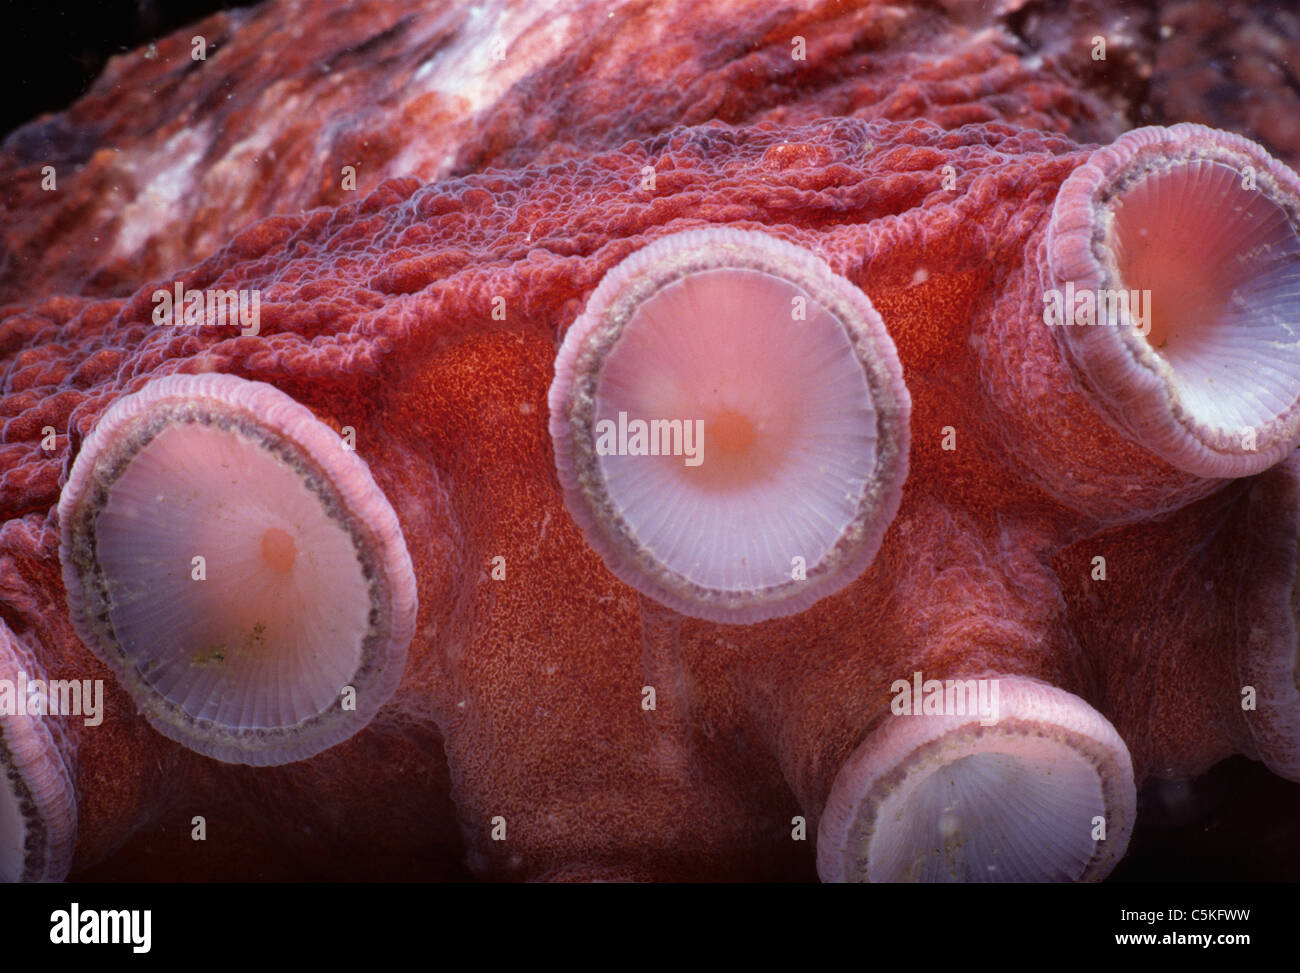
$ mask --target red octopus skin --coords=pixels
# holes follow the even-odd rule
[[[1253,636],[1225,606],[1255,560],[1271,565],[1259,612],[1281,612],[1287,579],[1261,504],[1293,500],[1277,471],[1225,485],[1151,459],[1098,417],[1064,365],[1026,327],[1046,224],[1062,181],[1129,124],[1112,95],[1079,82],[1070,53],[1021,58],[1006,15],[973,20],[966,7],[678,2],[568,5],[556,15],[500,4],[510,49],[496,87],[453,99],[449,77],[484,40],[457,5],[275,3],[216,16],[111,63],[102,80],[70,111],[21,130],[0,148],[0,183],[11,201],[0,220],[0,616],[53,677],[104,679],[105,725],[76,735],[77,837],[73,879],[404,878],[738,880],[815,879],[813,842],[790,839],[797,816],[812,837],[838,768],[889,713],[881,672],[1011,672],[1039,678],[1085,698],[1120,730],[1139,778],[1198,773],[1230,753],[1262,756],[1235,700],[1238,656]],[[583,539],[557,486],[545,404],[558,343],[604,274],[630,253],[673,231],[719,224],[766,232],[810,249],[869,296],[895,341],[912,401],[912,453],[902,505],[871,568],[841,592],[794,616],[741,627],[673,617],[615,578]],[[276,385],[334,429],[355,428],[358,450],[396,511],[416,570],[420,604],[417,631],[398,693],[361,734],[306,761],[264,769],[201,758],[155,733],[74,632],[65,606],[55,505],[81,443],[111,404],[164,373],[222,371]],[[181,281],[186,289],[259,289],[261,333],[154,326],[151,292]],[[1065,456],[1034,436],[1027,384],[1056,388]],[[194,158],[173,207],[152,209],[148,187],[183,155]],[[192,34],[208,35],[217,53],[195,70],[188,58]],[[1088,563],[1102,550],[1117,581],[1091,584]],[[54,131],[79,133],[60,158],[47,151]],[[339,168],[359,162],[356,193],[340,190]],[[59,192],[39,192],[44,164],[59,168]],[[1125,577],[1170,593],[1153,607]],[[191,841],[195,814],[221,840]],[[807,62],[791,61],[791,36],[807,38]],[[660,687],[657,711],[641,709],[644,685]],[[490,577],[494,557],[506,558],[506,581]],[[961,446],[940,448],[949,425]],[[491,840],[498,815],[509,838]]]

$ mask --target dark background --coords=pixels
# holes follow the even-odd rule
[[[0,63],[0,138],[41,113],[65,108],[80,97],[100,73],[108,57],[134,49],[221,9],[256,6],[256,0],[95,0],[44,2],[40,0],[0,0],[0,36],[4,40],[5,54]],[[323,3],[340,3],[348,0],[316,0]]]

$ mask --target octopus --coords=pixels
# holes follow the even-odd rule
[[[0,877],[8,880],[203,879],[1093,881],[1124,859],[1144,782],[1196,775],[1236,753],[1300,782],[1297,566],[1300,528],[1300,184],[1285,126],[1234,134],[1195,118],[1136,119],[1136,95],[1177,74],[1150,39],[1188,20],[1081,5],[713,2],[273,3],[218,15],[117,59],[75,106],[20,128],[0,146],[0,301]]]

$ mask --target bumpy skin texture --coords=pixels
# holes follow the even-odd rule
[[[369,192],[387,177],[411,175],[425,181],[496,167],[513,168],[581,157],[681,125],[707,122],[801,124],[826,116],[896,119],[925,118],[948,127],[1000,119],[1103,141],[1121,131],[1114,109],[1069,81],[1053,55],[1036,71],[1020,62],[1015,37],[997,21],[984,27],[923,7],[838,5],[807,0],[774,8],[764,0],[607,3],[595,0],[548,5],[509,2],[412,4],[380,0],[342,5],[292,0],[214,16],[147,49],[113,60],[93,89],[70,110],[21,128],[0,150],[0,178],[11,204],[0,216],[0,301],[57,292],[124,296],[143,280],[180,270],[208,256],[254,218],[343,203],[342,166],[355,166],[357,191]],[[1087,71],[1098,82],[1120,70],[1131,32],[1122,32],[1112,59]],[[55,165],[61,181],[58,193],[41,191],[41,169]],[[195,35],[206,39],[209,57],[196,63],[190,56]],[[806,40],[806,61],[791,58],[794,35]],[[1058,44],[1078,31],[1046,25]]]
[[[1187,565],[1162,554],[1225,513],[1249,520],[1249,483],[1204,482],[1154,460],[1105,423],[1037,328],[1042,234],[1058,187],[1100,140],[1123,130],[1121,118],[1050,62],[1032,70],[1011,54],[1010,36],[932,11],[766,9],[685,3],[672,7],[573,7],[566,43],[541,42],[510,86],[479,103],[423,102],[413,121],[386,105],[372,116],[394,142],[362,170],[358,195],[338,193],[336,173],[358,147],[283,131],[282,115],[257,115],[278,100],[245,78],[231,103],[202,98],[177,59],[192,31],[159,44],[160,59],[120,61],[84,104],[126,95],[152,69],[199,113],[233,113],[192,172],[220,182],[195,181],[182,203],[139,224],[103,190],[115,163],[92,150],[73,154],[62,191],[89,208],[73,229],[30,188],[43,157],[10,141],[0,179],[25,193],[3,222],[9,264],[0,332],[0,613],[54,677],[105,679],[105,726],[79,733],[74,762],[81,815],[73,877],[411,877],[707,879],[813,878],[815,825],[839,766],[888,714],[890,680],[921,668],[929,679],[989,672],[1039,677],[1089,700],[1124,734],[1138,774],[1196,772],[1230,752],[1261,753],[1236,703],[1250,631],[1196,627],[1188,613],[1232,604],[1174,583]],[[911,467],[902,506],[873,565],[848,588],[798,615],[741,628],[678,618],[612,577],[564,509],[547,432],[546,398],[558,342],[603,274],[631,252],[668,233],[713,223],[765,231],[810,249],[869,296],[896,342],[913,402]],[[191,754],[153,732],[73,633],[64,608],[54,507],[77,445],[112,402],[162,373],[213,369],[275,384],[337,430],[347,425],[399,518],[420,584],[418,630],[397,696],[359,736],[301,764],[259,769],[228,766]],[[153,325],[151,292],[177,279],[187,288],[260,288],[261,334]],[[214,18],[230,57],[274,44],[274,8]],[[314,147],[329,163],[271,162],[232,174],[232,127],[276,133],[258,159]],[[157,113],[142,121],[136,149],[157,170],[176,161],[163,147],[176,132],[219,129]],[[1152,605],[1134,588],[1088,580],[1094,555],[1168,593]],[[340,12],[334,33],[309,31],[288,64],[315,70],[321,45],[361,29]],[[192,269],[179,271],[254,215],[344,200],[340,206],[257,221]],[[329,111],[329,90],[300,78],[303,118]],[[1168,713],[1134,690],[1154,666]],[[1239,573],[1254,555],[1248,531],[1230,545]],[[1149,637],[1133,644],[1116,619],[1140,615]],[[808,36],[809,62],[790,62],[791,35]],[[117,241],[98,250],[70,244],[98,231]],[[190,841],[191,816],[207,817],[209,841]],[[808,842],[790,840],[794,816],[808,816]],[[1049,392],[1055,421],[1047,439],[1041,410]],[[643,686],[657,687],[658,709],[642,709]],[[42,450],[43,428],[57,430],[56,450]],[[490,577],[495,557],[505,557],[505,580]],[[417,174],[378,183],[376,172]],[[959,448],[940,448],[950,425]]]

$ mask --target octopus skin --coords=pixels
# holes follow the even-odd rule
[[[7,837],[13,878],[480,878],[496,880],[1098,879],[1123,858],[1142,781],[1196,773],[1237,752],[1300,780],[1300,714],[1295,631],[1300,375],[1284,337],[1295,324],[1300,179],[1259,145],[1196,125],[1129,131],[1105,99],[1070,79],[1066,54],[1032,67],[1007,53],[1008,37],[932,11],[732,8],[722,46],[707,7],[663,7],[573,7],[562,27],[587,47],[547,40],[530,14],[502,6],[502,24],[518,24],[519,73],[478,102],[418,101],[426,133],[376,156],[395,176],[343,195],[308,165],[271,170],[217,220],[236,147],[225,127],[174,122],[211,135],[200,188],[176,211],[95,201],[120,160],[92,153],[66,178],[67,196],[20,205],[2,223],[8,263],[0,322],[0,674],[103,680],[104,722],[4,717],[1,754],[18,816]],[[78,528],[104,515],[112,483],[145,449],[113,430],[126,411],[211,398],[213,416],[244,394],[298,409],[315,434],[354,442],[341,469],[302,446],[328,487],[363,474],[374,498],[334,518],[346,527],[390,509],[410,572],[410,620],[404,629],[401,570],[368,534],[357,541],[376,617],[401,645],[392,688],[342,739],[306,753],[205,751],[150,704],[81,589],[116,584],[106,545],[77,547]],[[612,351],[587,338],[616,323],[605,297],[691,245],[673,280],[754,261],[835,313],[872,377],[859,404],[875,425],[860,522],[808,606],[786,584],[718,592],[643,573],[644,557],[590,500],[603,467],[582,464],[579,390]],[[1195,353],[1141,344],[1132,327],[1051,328],[1042,317],[1046,289],[1131,267],[1112,241],[1157,225],[1116,208],[1135,184],[1150,186],[1149,214],[1167,213],[1166,195],[1250,166],[1270,264],[1244,282],[1264,311],[1222,326],[1243,362],[1208,406],[1176,384],[1201,367]],[[947,715],[899,716],[890,702],[916,671],[928,679],[996,679],[1004,716],[993,728]],[[154,291],[179,283],[188,291],[258,291],[259,332],[156,324]],[[382,4],[400,77],[414,77],[420,43],[483,43],[450,7],[402,18]],[[300,153],[333,152],[328,135],[285,130],[271,100],[246,87],[230,106]],[[599,110],[621,80],[590,55],[616,40],[641,72],[642,105],[616,119]],[[183,103],[202,104],[175,63],[180,36],[109,73],[148,72]],[[215,19],[246,21],[220,56],[269,49],[275,6]],[[83,202],[108,245],[77,251],[51,209]],[[653,61],[649,27],[685,23],[671,72]],[[533,113],[559,63],[582,81],[551,113]],[[160,120],[132,148],[136,173],[166,164]],[[36,163],[21,138],[5,143],[4,178],[18,184]],[[350,137],[409,115],[416,98],[354,119]],[[1168,375],[1113,365],[1120,353],[1178,362]],[[776,370],[799,364],[799,339],[761,352]],[[773,381],[769,397],[810,398],[808,386]],[[804,32],[811,64],[790,61],[790,36]],[[325,97],[369,105],[350,82]],[[1251,419],[1246,445],[1227,435],[1239,414]],[[1034,841],[998,838],[1010,821]],[[89,98],[129,96],[121,82]]]

